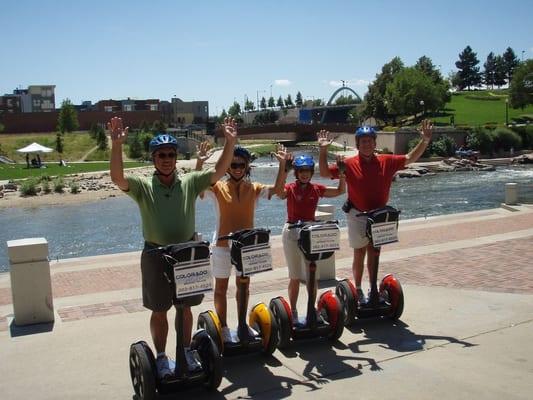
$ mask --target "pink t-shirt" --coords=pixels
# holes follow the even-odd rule
[[[324,196],[326,186],[321,184],[311,183],[308,184],[304,187],[296,181],[285,185],[285,189],[287,194],[287,212],[288,216],[287,221],[290,223],[295,223],[298,221],[313,221],[315,218],[315,213],[319,198]]]

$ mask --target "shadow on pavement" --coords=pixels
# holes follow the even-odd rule
[[[417,334],[408,329],[408,325],[401,321],[394,321],[376,318],[377,319],[357,320],[353,326],[348,328],[352,333],[357,334],[363,333],[366,338],[347,345],[355,353],[363,353],[360,347],[373,344],[377,344],[381,347],[398,352],[410,352],[419,351],[427,348],[427,340],[445,341],[451,343],[459,344],[465,347],[478,346],[475,344],[460,340],[451,336]]]
[[[31,325],[19,326],[14,323],[14,320],[12,320],[9,326],[10,333],[11,337],[15,337],[31,335],[36,334],[49,332],[53,331],[54,326],[54,322],[34,324]]]

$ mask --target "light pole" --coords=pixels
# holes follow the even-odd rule
[[[524,56],[525,50],[522,50],[522,61],[521,59],[522,63],[524,60]]]
[[[506,128],[508,125],[508,113],[509,99],[506,99],[505,102],[505,114]]]
[[[272,83],[270,86],[270,96],[272,99]]]
[[[425,113],[425,107],[424,109],[425,104],[424,100],[420,100],[420,105],[422,109],[422,117],[424,117]]]

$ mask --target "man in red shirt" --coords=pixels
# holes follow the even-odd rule
[[[360,302],[366,302],[361,286],[364,267],[364,257],[368,252],[367,267],[370,277],[373,277],[375,257],[373,249],[366,235],[366,217],[357,214],[386,206],[388,201],[390,189],[394,175],[399,170],[404,169],[406,165],[416,162],[426,149],[431,139],[433,131],[433,123],[429,120],[423,120],[421,126],[420,132],[422,140],[406,155],[397,155],[375,154],[377,133],[372,127],[362,126],[356,130],[356,146],[359,152],[354,156],[345,159],[346,172],[345,172],[348,189],[348,200],[351,204],[351,208],[347,215],[347,220],[349,243],[354,250],[352,268],[358,296]],[[320,150],[319,163],[320,175],[324,177],[337,178],[339,173],[337,165],[328,166],[327,157],[327,147],[331,142],[328,131],[319,131],[318,136]]]

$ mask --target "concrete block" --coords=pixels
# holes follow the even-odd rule
[[[505,186],[505,204],[510,205],[516,205],[518,201],[518,184],[516,183],[506,183]]]
[[[11,240],[7,242],[8,252],[8,256],[11,264],[48,260],[48,244],[46,238],[27,238],[25,239]]]
[[[37,261],[39,262],[11,264],[10,269],[11,286],[14,312],[14,320],[16,325],[24,325],[54,321],[54,314],[52,290],[49,261]]]

